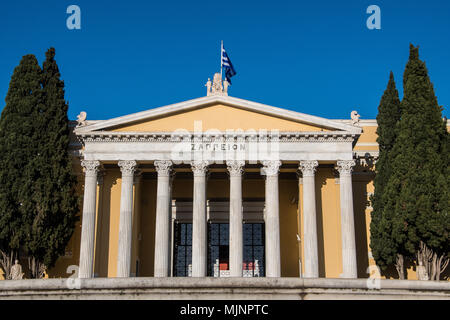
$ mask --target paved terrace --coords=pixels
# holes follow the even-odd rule
[[[0,281],[0,299],[68,299],[72,300],[93,299],[186,299],[190,300],[201,299],[240,300],[293,299],[297,300],[324,299],[450,299],[450,282],[445,281],[387,280],[363,279],[326,279],[322,278],[312,279],[289,278],[155,278],[137,277],[139,278],[101,278],[79,279],[75,278],[61,279],[41,279]]]

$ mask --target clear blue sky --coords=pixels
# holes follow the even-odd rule
[[[56,58],[66,86],[66,99],[69,104],[69,118],[74,119],[81,110],[87,111],[88,119],[106,119],[203,96],[206,91],[204,85],[207,79],[220,70],[220,40],[224,40],[225,46],[238,74],[233,79],[230,95],[318,116],[338,119],[349,118],[351,110],[358,110],[362,119],[375,118],[380,98],[386,86],[390,69],[394,71],[401,96],[403,71],[409,55],[409,43],[420,45],[420,55],[426,62],[440,104],[447,106],[443,114],[449,116],[450,96],[450,1],[438,0],[416,1],[394,0],[299,1],[231,0],[187,1],[121,0],[113,1],[83,0],[51,0],[30,1],[17,0],[0,2],[0,109],[4,108],[4,100],[12,73],[22,56],[30,53],[35,54],[41,65],[48,47],[55,46]],[[81,30],[66,29],[67,7],[76,3],[81,9]],[[373,3],[381,8],[381,30],[368,30],[366,8]]]

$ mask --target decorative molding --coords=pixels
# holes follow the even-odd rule
[[[158,176],[169,176],[172,170],[172,165],[173,165],[172,161],[168,160],[155,160],[154,163],[155,168],[158,174]]]
[[[379,157],[379,151],[353,151],[353,157],[356,159],[360,159],[362,164],[363,163],[366,162],[366,163],[373,162],[373,164],[375,164]]]
[[[376,158],[367,154],[363,157],[355,157],[355,161],[357,165],[361,167],[366,168],[373,170],[376,169],[374,167],[377,161],[377,158]]]
[[[303,177],[308,176],[314,176],[316,170],[318,165],[318,161],[314,160],[309,160],[307,161],[300,161],[299,169],[301,170]]]
[[[336,168],[339,172],[339,174],[340,176],[345,175],[349,175],[351,174],[356,163],[355,164],[355,160],[339,160],[338,159]]]
[[[380,145],[376,142],[357,142],[356,146],[359,147],[363,147],[372,146],[377,147]]]
[[[209,167],[210,162],[206,160],[199,160],[195,161],[192,161],[191,163],[191,167],[194,174],[194,176],[205,176],[207,171],[208,165]]]
[[[282,165],[281,161],[277,160],[264,160],[266,161],[262,161],[262,163],[264,167],[262,168],[261,169],[261,174],[267,176],[274,176],[278,175],[279,171],[279,167]]]
[[[361,119],[360,118],[359,123],[361,127],[368,126],[378,126],[376,119]],[[350,124],[352,123],[352,119],[332,119],[332,121],[348,124]]]
[[[169,143],[174,142],[265,142],[312,142],[316,143],[329,142],[352,142],[359,137],[359,134],[339,131],[296,132],[256,133],[193,133],[184,134],[165,132],[102,132],[96,132],[82,133],[76,134],[82,143],[91,142],[165,142]]]
[[[87,176],[96,176],[99,170],[100,165],[100,161],[96,160],[82,160],[81,162],[81,166],[84,168],[86,177]]]
[[[118,165],[120,168],[121,173],[122,171],[122,176],[133,176],[136,169],[137,163],[135,160],[120,160],[119,162],[118,160]]]
[[[228,171],[231,177],[232,176],[239,176],[239,177],[243,174],[244,170],[245,162],[244,160],[228,160],[230,161],[226,161]]]

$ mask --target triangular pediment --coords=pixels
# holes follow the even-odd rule
[[[296,132],[341,131],[352,133],[361,133],[361,129],[357,127],[332,120],[274,107],[228,96],[209,96],[179,103],[102,121],[97,121],[93,124],[77,128],[76,132],[83,133],[100,131],[119,132],[171,132],[181,129],[189,131],[203,131],[218,130],[224,132],[228,130],[274,130]]]

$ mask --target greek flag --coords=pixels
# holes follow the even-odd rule
[[[225,70],[225,78],[231,85],[231,81],[230,78],[237,74],[223,46],[222,44],[222,61],[221,59],[222,66]]]

